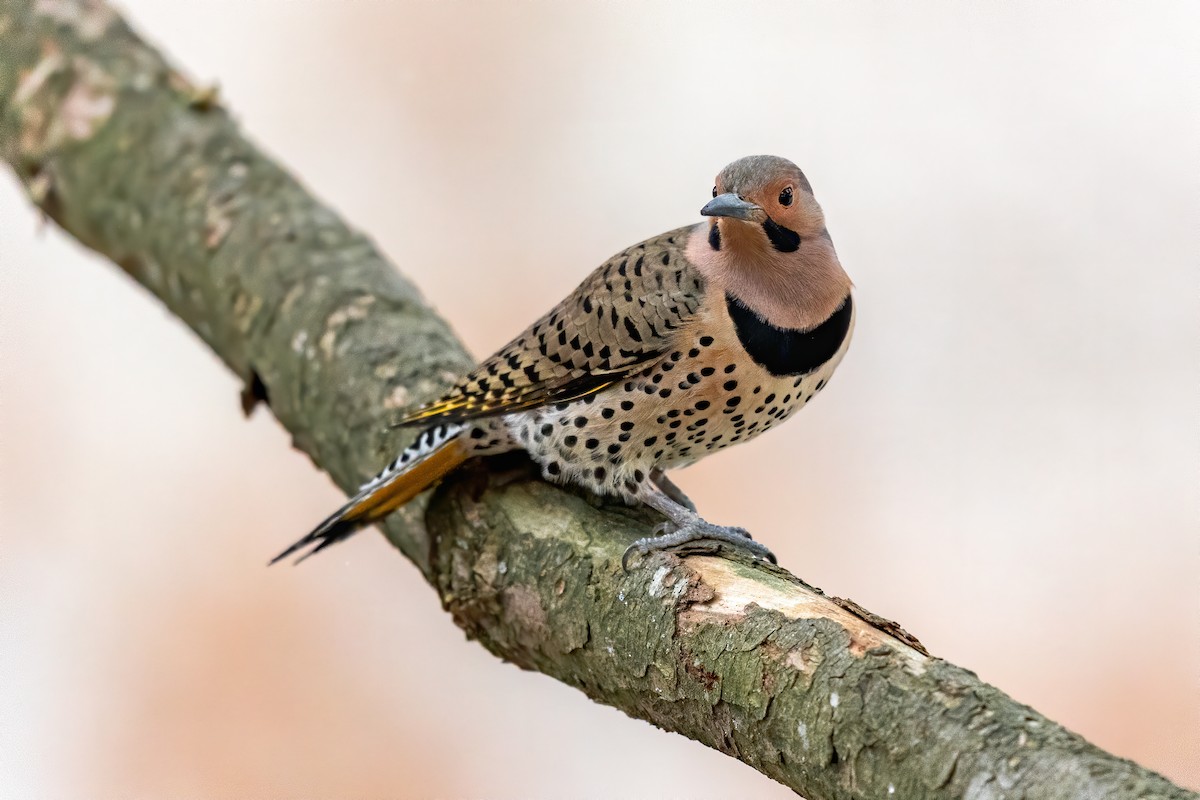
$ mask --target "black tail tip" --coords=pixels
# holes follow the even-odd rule
[[[311,547],[296,558],[292,566],[297,565],[328,547],[345,540],[355,533],[365,523],[361,521],[351,520],[336,517],[325,522],[313,531],[294,543],[269,561],[267,567],[272,566],[292,555]]]

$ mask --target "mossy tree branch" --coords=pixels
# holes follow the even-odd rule
[[[449,480],[428,505],[394,517],[386,528],[391,541],[419,566],[459,625],[496,655],[578,687],[594,699],[724,751],[810,798],[1179,798],[1196,796],[1130,762],[1109,755],[959,668],[929,656],[904,632],[848,602],[824,596],[783,570],[710,556],[653,556],[627,576],[619,567],[626,543],[647,533],[649,518],[644,512],[604,507],[528,477],[499,485],[483,465]],[[110,258],[181,317],[246,383],[248,403],[263,398],[303,451],[347,490],[371,474],[405,442],[383,429],[397,409],[437,392],[472,362],[450,331],[365,236],[355,232],[245,138],[211,93],[191,85],[104,4],[85,0],[0,0],[0,152],[44,213],[81,242]]]

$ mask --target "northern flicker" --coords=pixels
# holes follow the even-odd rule
[[[304,558],[344,539],[408,502],[470,457],[524,449],[550,481],[580,485],[596,493],[648,505],[667,517],[651,536],[634,541],[624,555],[701,545],[731,546],[774,561],[772,553],[742,529],[708,523],[664,473],[753,438],[789,417],[824,387],[847,350],[855,319],[850,280],[841,266],[808,179],[792,162],[774,156],[750,156],[731,163],[718,174],[710,201],[699,212],[710,220],[664,233],[618,253],[593,272],[558,305],[437,399],[406,414],[397,425],[426,427],[415,443],[362,488],[349,502],[271,562],[312,546]]]

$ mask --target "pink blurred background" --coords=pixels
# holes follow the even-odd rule
[[[932,649],[1105,747],[1200,789],[1200,591],[1197,259],[1200,19],[1195,3],[1032,4],[548,3],[126,0],[128,16],[199,81],[216,81],[248,131],[388,252],[479,355],[492,351],[622,246],[694,219],[724,163],[755,151],[791,156],[809,173],[859,297],[857,338],[831,389],[787,427],[677,476],[711,519],[748,526],[803,578],[902,622]],[[235,380],[192,334],[110,265],[39,222],[9,173],[0,182],[0,787],[3,797],[789,797],[788,791],[733,760],[595,704],[557,682],[501,664],[455,629],[413,567],[371,532],[295,570],[263,563],[341,500],[266,412],[242,421]]]

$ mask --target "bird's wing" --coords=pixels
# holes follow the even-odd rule
[[[694,318],[703,297],[704,282],[684,253],[691,227],[674,230],[624,250],[603,264],[555,308],[463,378],[441,398],[413,410],[396,422],[396,426],[460,421],[501,414],[577,399],[601,390],[638,371],[664,354],[676,332]]]

